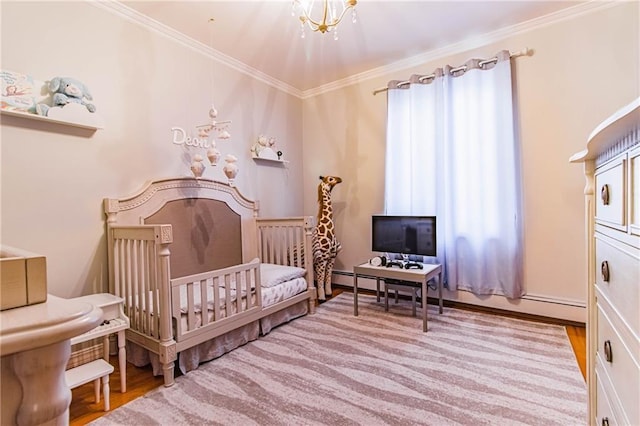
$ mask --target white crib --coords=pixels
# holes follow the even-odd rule
[[[180,367],[185,372],[208,360],[269,332],[271,328],[301,315],[314,312],[316,296],[314,286],[311,247],[313,217],[269,219],[258,218],[258,203],[247,199],[228,184],[206,179],[175,178],[150,182],[138,194],[122,199],[105,198],[104,207],[107,218],[107,234],[110,292],[124,299],[124,309],[131,322],[126,334],[128,343],[133,343],[126,353],[137,366],[152,361],[157,372],[164,374],[165,386],[172,386],[174,378],[174,362],[181,353]]]

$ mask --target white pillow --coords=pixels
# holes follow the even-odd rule
[[[261,286],[266,288],[273,287],[287,281],[302,277],[306,274],[306,270],[302,268],[289,266],[279,265],[267,263],[260,263]]]

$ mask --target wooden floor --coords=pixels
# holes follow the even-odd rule
[[[144,368],[139,368],[127,363],[127,392],[120,393],[120,378],[117,357],[112,355],[111,362],[116,369],[110,376],[111,393],[110,402],[112,410],[143,395],[153,389],[163,385],[163,377],[153,377],[150,367]],[[102,416],[105,412],[103,410],[103,401],[97,404],[94,401],[94,390],[92,382],[72,390],[72,401],[70,407],[70,426],[83,425]],[[567,333],[575,354],[578,365],[584,378],[586,369],[586,332],[584,327],[573,325],[566,325]],[[342,289],[335,289],[333,296],[335,296],[343,291]],[[523,316],[534,321],[533,317]],[[470,308],[467,304],[464,308]]]
[[[110,362],[114,366],[115,370],[110,376],[110,405],[112,410],[145,394],[151,390],[163,385],[164,381],[162,376],[154,377],[150,366],[143,368],[137,368],[131,364],[127,364],[127,392],[121,393],[119,368],[117,356],[111,356]],[[72,390],[72,400],[69,411],[70,421],[70,425],[83,425],[102,416],[105,413],[102,396],[99,404],[95,403],[93,383],[89,383]]]

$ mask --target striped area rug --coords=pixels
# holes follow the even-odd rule
[[[359,296],[360,315],[354,318],[352,295],[344,293],[318,307],[317,314],[297,319],[274,330],[269,334],[177,378],[174,387],[157,389],[109,413],[92,424],[99,425],[181,425],[438,425],[586,425],[586,388],[563,327],[450,308],[439,316],[436,306],[429,306],[429,330],[423,334],[421,318],[411,317],[410,302],[401,300],[398,305],[391,304],[389,313],[371,296]]]

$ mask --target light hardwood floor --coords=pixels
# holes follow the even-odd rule
[[[110,376],[110,406],[111,410],[115,409],[137,398],[158,387],[163,386],[164,381],[162,376],[154,377],[150,366],[146,368],[139,368],[127,363],[127,392],[121,393],[119,369],[117,356],[111,356],[110,363],[114,366],[115,370]],[[69,409],[70,425],[84,425],[100,417],[105,414],[102,397],[100,403],[95,403],[93,383],[89,383],[72,390],[72,401]]]
[[[163,377],[153,377],[150,367],[144,368],[139,368],[127,363],[127,392],[121,394],[117,357],[112,356],[110,361],[115,368],[110,380],[111,390],[110,404],[112,410],[143,395],[151,390],[163,385]],[[70,407],[70,426],[76,426],[83,425],[104,415],[102,399],[97,405],[94,401],[93,384],[89,383],[72,390],[72,401]],[[586,328],[578,325],[565,325],[567,333],[575,354],[577,363],[584,378],[586,369]],[[534,320],[550,321],[529,316],[518,315],[518,317]],[[335,296],[344,290],[335,288],[333,296]],[[473,309],[468,304],[462,308]]]

